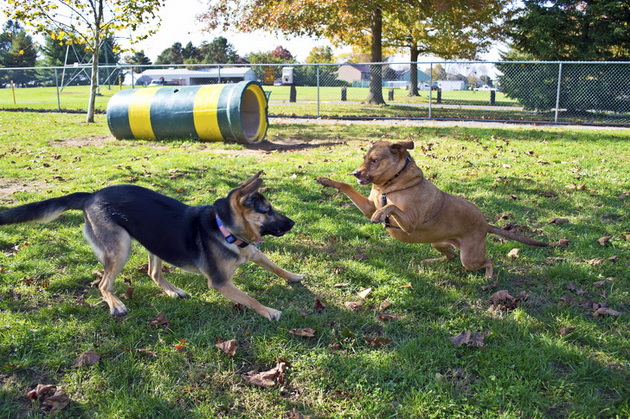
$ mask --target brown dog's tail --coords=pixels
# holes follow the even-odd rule
[[[493,225],[489,225],[488,230],[489,233],[503,237],[510,240],[517,241],[530,246],[543,247],[548,247],[549,244],[539,241],[514,233],[507,231]]]

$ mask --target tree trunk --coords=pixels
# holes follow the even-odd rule
[[[372,18],[371,33],[372,37],[371,44],[371,63],[382,63],[382,11],[380,8],[376,8],[372,13]],[[381,64],[378,65],[374,64],[370,66],[370,82],[369,93],[365,103],[372,104],[386,104],[383,98],[382,91],[382,80],[383,68]]]
[[[409,87],[408,96],[412,97],[415,96],[419,96],[418,85],[418,67],[417,62],[419,54],[418,48],[414,44],[410,48],[411,63],[409,76]]]
[[[90,92],[86,122],[89,123],[94,123],[95,103],[98,86],[98,69],[99,53],[101,45],[100,36],[101,38],[101,26],[104,10],[104,0],[99,0],[92,4],[93,8],[94,20],[93,27],[94,35],[92,51],[92,66],[91,73]]]
[[[95,42],[95,48],[93,53],[91,74],[90,91],[89,102],[87,112],[87,117],[86,122],[91,123],[95,122],[94,116],[95,112],[95,104],[96,96],[98,85],[98,53],[97,42]]]

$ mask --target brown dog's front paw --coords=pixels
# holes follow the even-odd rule
[[[371,218],[371,222],[376,224],[385,222],[386,219],[391,213],[392,212],[390,207],[385,207],[378,210],[373,214]]]
[[[318,177],[314,179],[323,186],[327,187],[338,188],[339,182],[337,182],[325,177]]]

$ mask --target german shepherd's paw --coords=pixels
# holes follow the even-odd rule
[[[117,305],[110,308],[110,315],[116,317],[122,317],[127,315],[128,314],[128,310],[125,305],[121,303]]]
[[[273,309],[274,308],[265,307],[258,313],[260,314],[264,317],[270,320],[274,321],[279,321],[282,315],[281,311]]]
[[[178,288],[176,288],[172,290],[164,290],[164,291],[168,296],[172,298],[187,299],[191,296],[183,290]]]
[[[291,274],[284,279],[290,284],[294,283],[298,283],[306,276],[302,274],[289,273]]]

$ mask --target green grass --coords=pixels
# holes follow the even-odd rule
[[[630,245],[628,241],[629,131],[521,127],[515,128],[409,127],[380,124],[280,124],[272,118],[267,140],[278,147],[171,140],[160,142],[116,140],[110,136],[102,115],[96,124],[84,125],[82,115],[15,113],[0,113],[3,139],[0,143],[0,206],[8,207],[77,191],[92,191],[111,184],[132,183],[153,188],[193,205],[209,204],[259,170],[265,170],[265,195],[297,224],[285,237],[266,239],[259,247],[281,266],[307,275],[302,285],[289,285],[252,264],[238,269],[234,283],[264,304],[284,311],[280,322],[270,322],[251,311],[236,312],[230,302],[205,286],[204,278],[173,268],[168,279],[191,294],[189,300],[173,300],[161,294],[143,270],[147,254],[136,246],[115,287],[121,295],[130,283],[136,289],[132,299],[125,302],[131,313],[123,320],[112,319],[93,282],[100,267],[81,234],[82,216],[73,211],[46,225],[28,224],[0,227],[0,417],[41,416],[39,406],[25,395],[38,384],[61,385],[72,400],[58,417],[279,417],[293,413],[318,417],[629,417],[628,384],[629,338],[628,318]],[[313,179],[319,175],[352,182],[350,172],[358,166],[370,140],[414,140],[416,162],[441,189],[469,198],[498,226],[510,221],[532,228],[527,234],[554,243],[566,237],[570,246],[539,249],[488,238],[488,255],[495,260],[498,288],[484,290],[483,272],[465,272],[457,261],[425,265],[420,261],[437,255],[428,245],[399,243],[388,237],[380,226],[370,224],[342,195],[320,187]],[[278,357],[290,363],[283,383],[267,390],[244,382],[241,373],[274,368]],[[528,294],[527,300],[511,311],[492,311],[489,297],[497,290]],[[454,346],[448,339],[466,330],[489,331],[484,347]],[[238,339],[239,349],[233,359],[214,347],[218,339]],[[79,355],[87,350],[94,350],[102,357],[95,366],[72,367]],[[356,313],[344,306],[366,287],[374,289]],[[604,304],[622,315],[593,317],[593,304]],[[385,299],[392,303],[387,312],[398,316],[389,322],[378,319],[378,308]],[[287,333],[291,328],[315,328],[315,338],[300,338]],[[170,322],[170,331],[149,324],[161,311]],[[320,313],[312,308],[316,297],[327,305]],[[506,256],[515,246],[522,250],[516,260]],[[569,218],[566,224],[549,224],[551,218]],[[599,245],[598,238],[612,235],[608,246]],[[386,338],[379,346],[369,345],[374,337]],[[497,219],[508,212],[513,215],[506,222]],[[601,265],[588,263],[595,258],[605,258]],[[576,328],[564,336],[559,332],[566,327]],[[184,340],[185,352],[175,349]]]

